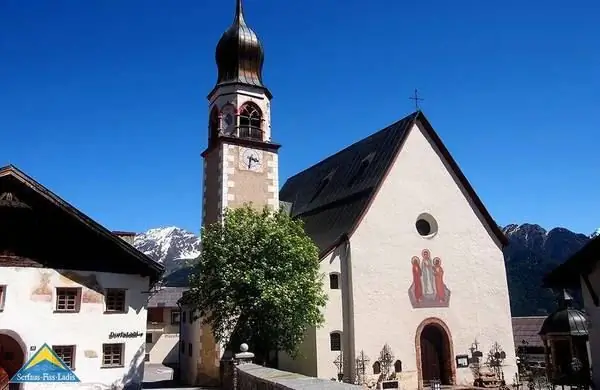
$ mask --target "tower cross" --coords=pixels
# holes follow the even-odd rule
[[[414,101],[416,111],[420,111],[419,102],[419,101],[423,101],[424,99],[419,97],[418,91],[416,88],[414,91],[414,95],[410,97],[409,98],[409,99]]]

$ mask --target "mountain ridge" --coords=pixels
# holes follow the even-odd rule
[[[504,250],[504,254],[511,304],[512,316],[548,315],[556,306],[554,292],[541,287],[543,276],[548,272],[563,262],[580,249],[591,239],[600,235],[600,228],[588,235],[574,232],[562,227],[555,227],[548,230],[536,224],[525,223],[521,224],[509,224],[500,228],[508,238],[509,244]],[[188,264],[200,255],[201,247],[200,236],[175,226],[152,228],[135,236],[134,247],[165,266],[165,282],[180,286],[185,286],[189,273]],[[581,304],[580,292],[575,291],[574,295],[577,302]]]

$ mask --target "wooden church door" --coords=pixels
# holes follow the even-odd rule
[[[421,359],[421,367],[423,384],[427,384],[432,380],[441,380],[442,384],[447,384],[448,379],[445,374],[445,365],[444,359],[447,358],[444,349],[445,349],[444,336],[440,328],[434,325],[427,325],[422,331],[420,339]]]

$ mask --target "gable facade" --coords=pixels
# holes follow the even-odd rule
[[[464,385],[472,384],[474,379],[470,368],[456,368],[455,355],[467,354],[476,340],[485,356],[494,343],[498,343],[506,353],[504,372],[507,378],[513,378],[516,366],[506,272],[501,247],[466,194],[459,181],[448,168],[448,164],[417,122],[410,130],[393,165],[369,208],[350,240],[352,251],[352,280],[354,323],[354,337],[346,341],[354,346],[356,353],[361,350],[376,359],[383,345],[388,343],[402,362],[402,379],[413,388],[424,380],[420,356],[422,326],[432,323],[448,334],[450,350],[445,352],[452,363],[450,369],[453,383]],[[423,214],[435,228],[431,235],[421,236],[415,225]],[[415,282],[413,274],[413,259],[420,263],[421,279]],[[415,284],[420,284],[421,303],[415,301]],[[425,262],[428,257],[430,282],[428,287]],[[427,289],[434,292],[433,299],[428,303]],[[436,269],[436,259],[439,259],[439,273]]]
[[[443,368],[452,384],[473,384],[473,375],[470,368],[456,368],[456,355],[467,354],[475,341],[485,355],[495,342],[506,352],[505,376],[512,377],[516,368],[506,274],[502,249],[505,239],[421,112],[416,113],[331,157],[291,179],[282,189],[281,199],[293,201],[293,189],[310,188],[309,182],[319,182],[315,177],[336,165],[350,172],[330,180],[337,185],[322,190],[321,203],[312,208],[306,190],[294,196],[301,201],[292,206],[292,214],[306,221],[308,233],[325,253],[332,244],[336,249],[325,254],[321,264],[330,298],[325,310],[326,324],[315,332],[314,341],[302,346],[303,356],[314,356],[315,367],[306,366],[309,359],[283,359],[283,367],[311,375],[313,368],[321,378],[336,378],[339,370],[333,362],[341,353],[333,350],[331,334],[341,330],[344,366],[343,373],[346,378],[357,377],[355,358],[363,351],[371,360],[365,373],[373,376],[375,364],[384,345],[389,345],[394,353],[398,377],[409,387],[416,388],[424,383],[421,355],[421,335],[433,332],[446,334],[445,359],[452,363]],[[327,236],[331,231],[321,227],[325,221],[338,222],[349,216],[340,212],[338,220],[326,216],[362,202],[351,221],[338,228],[339,237]],[[413,281],[414,261],[421,267],[424,257],[428,257],[430,285],[424,285],[422,275],[416,289]],[[343,162],[342,154],[355,155],[350,161],[363,162],[367,155],[372,161],[357,179],[356,164]],[[426,219],[436,231],[424,238],[416,230],[417,219]],[[340,290],[330,289],[327,275],[340,273]],[[440,297],[426,294],[435,291],[435,274],[442,274],[439,285]],[[433,266],[438,258],[440,267]]]
[[[127,242],[98,224],[15,167],[0,168],[0,344],[3,348],[0,365],[10,378],[46,343],[74,372],[83,385],[122,388],[129,384],[140,384],[143,377],[143,364],[145,356],[146,310],[149,291],[162,272],[163,267],[135,249]],[[20,385],[21,389],[47,388],[49,383],[27,383]]]
[[[80,386],[103,386],[121,389],[126,385],[141,384],[143,378],[146,340],[146,307],[150,282],[148,277],[100,272],[86,272],[46,268],[12,267],[0,266],[0,287],[2,298],[0,310],[0,342],[4,347],[0,365],[12,376],[32,357],[43,344],[50,346],[73,370],[81,382]],[[110,311],[115,292],[119,292],[124,302],[121,310]],[[49,383],[29,383],[21,385],[23,390],[48,388]],[[68,300],[74,304],[75,308],[62,304]],[[73,298],[66,298],[65,292],[73,293]],[[73,385],[63,384],[67,389]]]

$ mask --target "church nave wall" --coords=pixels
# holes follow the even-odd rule
[[[409,382],[415,382],[420,362],[419,338],[416,331],[424,321],[430,318],[437,319],[447,327],[453,351],[452,364],[456,366],[455,355],[467,354],[475,339],[479,342],[480,350],[486,355],[494,342],[498,342],[507,354],[505,375],[510,381],[516,369],[516,364],[505,266],[502,251],[459,184],[457,179],[423,132],[416,125],[409,134],[389,173],[372,203],[350,240],[352,249],[352,276],[354,323],[354,344],[357,355],[363,349],[373,364],[384,344],[388,343],[403,366],[402,376]],[[457,383],[472,383],[473,377],[469,368],[455,368]],[[427,226],[418,226],[420,220],[425,220]]]

